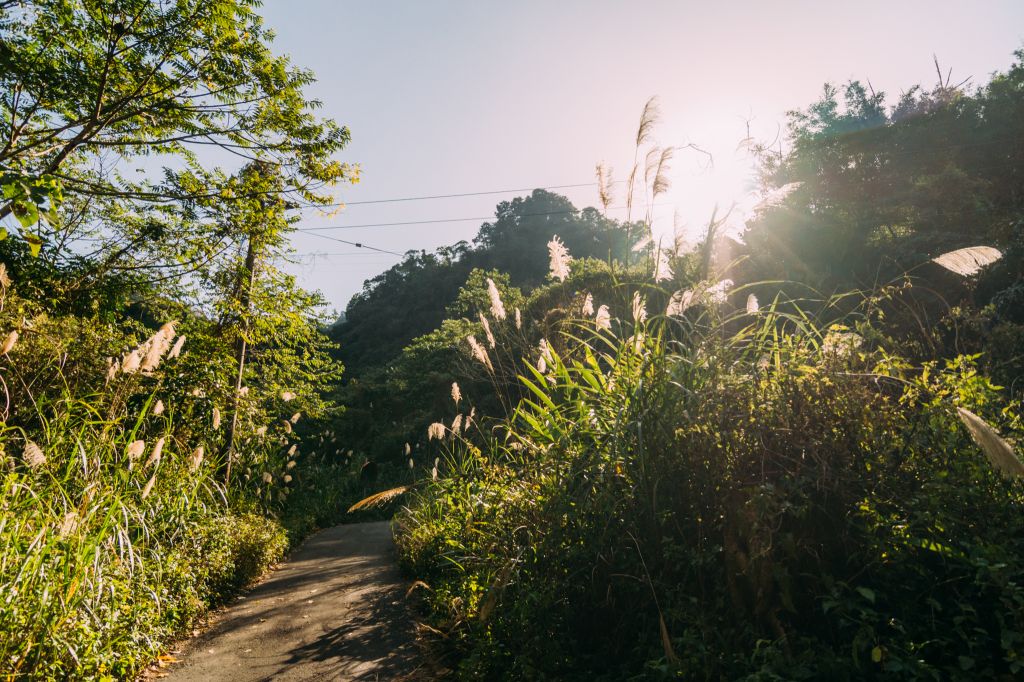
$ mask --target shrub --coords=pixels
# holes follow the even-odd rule
[[[718,320],[711,304],[695,306],[678,317],[618,322],[616,335],[571,318],[561,326],[543,370],[525,362],[519,365],[528,394],[513,416],[470,437],[448,438],[447,475],[426,483],[397,521],[403,562],[426,585],[434,626],[447,633],[463,679],[628,679],[674,677],[714,679],[942,679],[1009,678],[1020,673],[1024,626],[1022,489],[993,472],[956,417],[954,406],[966,407],[1011,432],[1021,430],[1019,407],[1006,402],[967,358],[915,367],[864,340],[882,338],[868,328],[818,327],[797,309],[774,307]]]

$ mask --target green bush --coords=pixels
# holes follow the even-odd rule
[[[274,385],[269,392],[256,383],[243,404],[237,435],[241,471],[225,486],[223,418],[212,409],[232,404],[219,392],[221,378],[194,371],[193,346],[186,344],[183,357],[172,357],[172,326],[153,333],[142,330],[143,345],[130,330],[77,317],[50,317],[9,294],[0,321],[10,345],[0,361],[5,388],[0,417],[0,661],[0,675],[38,679],[129,679],[177,638],[185,634],[210,607],[224,602],[283,556],[289,537],[276,517],[286,505],[290,491],[301,483],[301,472],[318,460],[292,429],[294,405],[282,406]],[[103,354],[153,346],[158,336],[162,359],[158,367],[127,371],[105,359]],[[200,350],[208,340],[194,320],[190,343]],[[16,338],[6,330],[21,329]]]
[[[821,329],[792,306],[715,319],[714,306],[698,306],[677,317],[616,323],[617,334],[571,318],[562,325],[544,369],[518,364],[528,396],[511,417],[471,436],[447,437],[445,475],[425,486],[399,517],[399,543],[405,566],[428,585],[427,598],[435,627],[447,633],[462,679],[944,679],[1011,678],[1021,673],[1024,638],[1024,497],[1020,484],[995,474],[956,417],[955,406],[968,408],[1012,433],[1021,431],[1019,405],[1006,405],[998,390],[974,369],[973,357],[915,367],[886,352],[883,337],[867,327]]]

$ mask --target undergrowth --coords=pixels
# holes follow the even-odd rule
[[[830,300],[819,319],[792,302],[728,311],[724,287],[699,294],[649,319],[639,291],[623,320],[573,314],[512,367],[527,394],[510,417],[466,430],[440,425],[439,473],[424,478],[396,519],[401,556],[426,601],[430,626],[460,679],[1013,679],[1022,673],[1024,650],[1024,495],[1019,481],[998,475],[958,419],[957,408],[967,409],[1005,433],[1021,433],[1021,411],[975,369],[974,356],[916,365],[900,359],[895,344],[872,326],[872,299],[854,307]]]

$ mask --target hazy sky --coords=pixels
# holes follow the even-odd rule
[[[326,0],[267,0],[263,10],[268,25],[278,33],[274,49],[315,72],[319,81],[307,91],[324,104],[320,113],[350,127],[353,140],[341,159],[362,164],[363,182],[341,190],[339,198],[350,202],[444,194],[592,183],[597,160],[613,166],[616,179],[626,179],[633,159],[632,137],[644,102],[652,95],[660,96],[663,121],[656,135],[662,145],[698,144],[713,155],[713,169],[698,154],[679,152],[671,168],[672,190],[655,209],[655,233],[671,233],[674,212],[695,233],[717,204],[726,207],[750,189],[750,160],[735,147],[746,134],[746,119],[756,137],[770,140],[784,124],[785,111],[813,102],[825,81],[867,80],[893,97],[916,83],[934,84],[933,52],[956,81],[971,76],[977,85],[1011,64],[1014,51],[1024,46],[1024,0],[901,0],[738,2],[559,0],[370,1]],[[430,224],[342,229],[322,233],[400,253],[471,239],[498,202],[517,193],[413,202],[352,205],[332,218],[310,214],[301,227],[471,218]],[[401,257],[362,250],[301,232],[293,240],[303,262],[294,268],[304,287],[320,289],[339,311],[366,280],[399,261]],[[597,204],[595,187],[560,190],[580,207]]]

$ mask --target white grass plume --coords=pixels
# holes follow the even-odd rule
[[[634,292],[632,303],[632,314],[634,322],[637,324],[643,323],[647,319],[646,302],[639,292]]]
[[[489,356],[484,348],[479,343],[473,335],[467,336],[467,341],[470,346],[473,357],[488,369],[493,371],[493,367]]]
[[[962,276],[970,276],[976,274],[984,267],[999,260],[1002,256],[1001,252],[994,248],[986,246],[974,246],[951,251],[932,259],[932,261],[949,270]]]
[[[997,433],[995,429],[984,420],[972,412],[962,407],[957,407],[957,414],[966,427],[975,443],[980,447],[995,469],[1007,477],[1017,477],[1024,476],[1024,464],[1016,454],[1010,444]]]
[[[7,336],[4,341],[2,347],[0,347],[0,354],[6,355],[13,349],[19,338],[19,334],[16,330],[12,330]]]
[[[659,249],[655,265],[655,269],[653,277],[656,282],[671,280],[674,276],[668,257],[664,250]]]
[[[428,442],[435,439],[439,440],[443,440],[447,429],[446,425],[440,422],[436,422],[429,425],[428,430]]]
[[[188,458],[189,471],[194,473],[198,470],[202,463],[204,458],[205,452],[205,446],[199,445]]]
[[[492,350],[496,347],[496,341],[491,329],[488,319],[481,313],[479,313],[479,319],[483,328],[488,344]]]
[[[563,283],[569,275],[569,264],[572,258],[567,249],[558,236],[556,234],[548,243],[550,276]]]
[[[33,470],[45,465],[46,461],[46,457],[41,447],[33,441],[28,440],[25,445],[22,456],[25,463]]]
[[[491,313],[496,320],[500,321],[505,319],[507,315],[497,286],[491,278],[486,279],[490,303]]]
[[[176,340],[168,356],[170,358],[178,358],[182,351],[183,346],[186,340],[186,335],[180,335]]]

